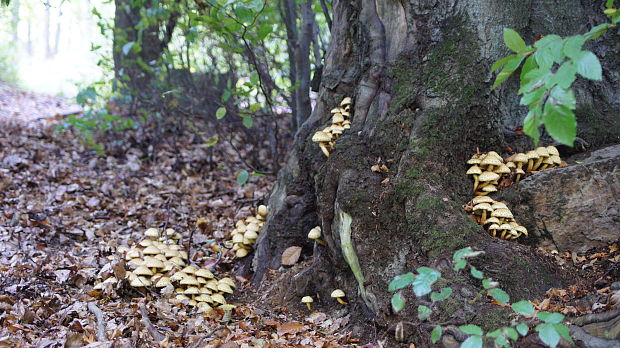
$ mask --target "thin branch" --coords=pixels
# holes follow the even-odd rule
[[[103,313],[98,307],[94,301],[89,302],[87,306],[90,312],[95,316],[97,325],[97,337],[98,341],[103,342],[107,341],[105,330],[105,326],[106,326],[104,318]]]
[[[155,341],[159,342],[165,339],[165,336],[160,333],[154,326],[148,317],[148,313],[145,306],[144,302],[140,302],[142,303],[139,303],[139,307],[142,318],[142,323],[144,324],[148,331]]]

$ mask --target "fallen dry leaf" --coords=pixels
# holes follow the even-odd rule
[[[287,266],[291,266],[295,264],[296,264],[300,257],[302,248],[297,246],[291,246],[283,251],[282,255],[281,260],[282,265]]]

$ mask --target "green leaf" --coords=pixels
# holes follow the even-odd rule
[[[572,146],[576,135],[576,121],[574,113],[566,106],[554,104],[550,99],[545,103],[545,107],[542,121],[552,138],[560,142],[569,146]]]
[[[418,319],[423,320],[428,319],[432,313],[432,310],[428,307],[423,305],[419,305],[418,308]]]
[[[405,304],[405,300],[400,292],[395,294],[394,294],[391,299],[391,304],[394,311],[394,312],[398,312],[404,308]]]
[[[538,333],[540,339],[544,343],[553,348],[556,347],[560,340],[560,335],[552,324],[544,323],[545,324],[540,324],[536,326],[536,330]]]
[[[556,330],[560,335],[562,337],[572,344],[575,344],[570,336],[570,329],[568,326],[561,324],[554,324],[554,326]]]
[[[606,5],[605,5],[607,9],[613,8],[614,2],[614,0],[607,0],[606,3]]]
[[[608,23],[603,23],[592,28],[589,32],[584,35],[588,38],[593,40],[599,37],[607,30],[612,27],[612,24]]]
[[[560,324],[564,319],[564,315],[557,313],[544,312],[540,312],[535,316],[539,319],[545,322],[545,323],[556,324]]]
[[[494,83],[493,88],[497,86],[507,79],[518,67],[521,63],[525,57],[524,55],[520,54],[521,55],[516,55],[512,58],[506,62],[502,71],[498,75]]]
[[[217,109],[216,114],[216,118],[218,119],[222,119],[226,114],[226,109],[225,107],[221,107]]]
[[[243,118],[242,123],[246,128],[251,128],[253,124],[253,120],[252,117],[246,116],[245,117],[241,117]]]
[[[122,46],[122,51],[125,56],[126,56],[130,53],[133,46],[134,46],[135,42],[132,41],[127,43]]]
[[[525,316],[532,315],[534,312],[534,308],[532,304],[528,301],[526,300],[522,300],[511,305],[512,309],[517,313]]]
[[[547,85],[550,87],[554,84],[558,84],[561,88],[570,88],[570,87],[576,78],[577,67],[570,61],[566,61],[560,66],[553,77],[552,77]]]
[[[239,185],[242,185],[246,184],[249,178],[249,172],[246,170],[240,170],[237,174],[236,180]]]
[[[518,334],[516,330],[510,327],[506,327],[502,329],[502,330],[510,339],[515,341],[517,340],[519,335]]]
[[[534,143],[537,144],[540,137],[539,127],[542,123],[541,115],[540,114],[542,111],[540,104],[531,107],[523,123],[523,132],[534,140]]]
[[[572,110],[576,108],[576,99],[574,94],[572,90],[568,89],[561,88],[560,86],[556,86],[551,90],[550,95],[552,99],[553,104],[558,105],[562,105]]]
[[[438,280],[441,275],[441,273],[433,269],[426,267],[421,267],[416,270],[419,274],[415,276],[413,283],[413,289],[416,296],[423,296],[431,292],[431,288],[432,284]]]
[[[493,64],[491,68],[491,72],[493,72],[498,69],[504,66],[507,62],[511,60],[517,56],[516,54],[513,54],[500,59]]]
[[[581,49],[586,40],[586,38],[582,35],[575,35],[564,40],[563,53],[568,57],[572,59],[576,58],[581,51]]]
[[[496,338],[503,335],[500,329],[497,329],[493,331],[486,334],[487,337],[492,338]]]
[[[485,253],[482,251],[474,251],[471,247],[467,247],[457,250],[453,255],[453,261],[458,261],[463,259],[468,258],[476,257]]]
[[[517,53],[523,52],[526,48],[526,44],[519,34],[515,30],[508,28],[504,28],[503,35],[504,42],[508,48]]]
[[[250,82],[254,85],[258,85],[259,81],[259,76],[257,72],[255,71],[253,71],[250,76]]]
[[[443,287],[439,293],[435,292],[431,293],[431,300],[434,302],[443,300],[449,297],[452,293],[452,289],[449,287]]]
[[[521,84],[523,84],[528,81],[524,78],[527,73],[534,69],[538,68],[534,55],[530,55],[525,61],[521,69],[520,76]]]
[[[257,33],[257,40],[262,40],[273,31],[271,25],[265,23],[261,25]]]
[[[461,343],[460,348],[482,348],[483,346],[483,342],[482,337],[478,336],[471,336]]]
[[[584,77],[593,80],[602,80],[602,69],[598,58],[592,52],[588,51],[582,51],[575,59],[577,67],[577,72]]]
[[[393,291],[401,289],[409,285],[413,282],[414,278],[415,277],[413,273],[409,272],[409,273],[399,275],[395,277],[394,278],[390,283],[388,287],[388,291]]]
[[[542,48],[540,49],[539,49],[533,54],[539,67],[543,69],[549,69],[553,66],[554,60],[554,54],[550,49],[546,48]]]
[[[470,270],[471,274],[474,278],[481,279],[484,277],[484,273],[478,270],[473,266],[470,266]]]
[[[503,335],[499,335],[494,341],[497,345],[504,347],[509,347],[509,343]]]
[[[466,334],[473,335],[479,335],[477,336],[483,335],[483,330],[478,326],[471,324],[469,325],[467,325],[459,326],[459,330],[460,330]]]
[[[434,344],[441,338],[442,334],[442,327],[438,325],[432,330],[431,335],[431,342]]]
[[[522,336],[526,336],[529,330],[529,328],[526,324],[520,323],[516,325],[516,329],[519,333]]]
[[[509,78],[513,71],[506,71],[506,69],[505,69],[501,71],[497,76],[492,87],[492,89],[494,89]]]
[[[502,304],[508,304],[510,299],[509,295],[504,291],[498,288],[494,288],[490,290],[489,291],[489,292],[495,301],[496,301]]]
[[[462,259],[455,263],[453,270],[458,271],[465,268],[467,266],[467,262],[464,260]]]
[[[544,88],[540,87],[541,88],[534,89],[533,91],[524,93],[522,98],[520,100],[520,104],[523,105],[529,105],[535,102],[540,101],[541,101],[544,96],[546,91],[548,91]]]
[[[482,284],[484,288],[488,290],[488,289],[497,287],[498,285],[498,283],[492,280],[494,279],[491,278],[485,278],[487,279],[483,279]]]

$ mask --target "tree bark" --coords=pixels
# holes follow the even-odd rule
[[[309,117],[312,110],[310,102],[310,47],[313,36],[314,13],[312,9],[312,0],[308,0],[301,4],[301,18],[302,24],[297,49],[295,53],[296,76],[296,80],[299,84],[299,88],[295,94],[296,98],[296,124],[300,125]]]
[[[490,323],[484,319],[506,313],[485,301],[470,302],[481,286],[475,279],[452,273],[448,260],[454,251],[467,245],[486,252],[473,263],[511,294],[511,301],[539,298],[551,287],[562,287],[574,280],[531,248],[516,242],[506,242],[490,237],[462,211],[461,206],[472,198],[463,163],[478,149],[506,154],[508,147],[522,151],[532,145],[525,136],[503,131],[514,129],[522,123],[526,110],[517,103],[515,78],[496,90],[491,90],[494,75],[489,71],[493,62],[509,53],[502,43],[502,30],[506,27],[518,30],[530,44],[538,34],[570,35],[584,32],[594,25],[604,22],[603,3],[572,0],[552,3],[543,0],[473,1],[384,0],[353,2],[336,0],[333,4],[332,42],[327,54],[320,91],[315,109],[296,134],[296,141],[285,166],[280,172],[269,201],[269,217],[257,243],[254,281],[258,286],[267,269],[279,269],[281,252],[292,245],[302,246],[305,257],[314,259],[304,271],[291,270],[281,277],[284,303],[296,307],[301,296],[318,293],[327,305],[331,289],[342,288],[347,294],[362,328],[371,320],[384,330],[401,320],[415,318],[417,304],[425,303],[406,292],[408,307],[397,315],[391,312],[387,285],[394,276],[425,266],[437,267],[455,291],[453,298],[440,308],[430,320],[462,324],[470,321],[490,330],[508,322]],[[577,83],[579,135],[594,146],[620,141],[620,127],[611,127],[620,115],[618,35],[614,30],[588,46],[602,59],[605,79],[600,82],[581,82]],[[330,110],[346,96],[354,97],[352,128],[339,139],[332,154],[327,159],[310,139],[313,133],[330,123]],[[305,235],[315,225],[321,225],[326,246],[313,247]],[[360,269],[352,270],[352,262],[343,255],[343,244],[350,237],[353,247]],[[421,329],[409,338],[417,346],[430,346],[429,333]],[[376,163],[388,165],[389,172],[377,173],[369,170]]]

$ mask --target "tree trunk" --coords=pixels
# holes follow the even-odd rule
[[[302,246],[307,260],[305,270],[291,269],[281,279],[283,296],[273,296],[296,307],[301,296],[319,293],[325,307],[335,305],[329,297],[331,290],[341,287],[347,294],[357,318],[368,318],[384,330],[400,320],[415,321],[417,304],[410,291],[406,292],[408,308],[397,315],[390,311],[389,281],[395,276],[425,265],[438,268],[456,293],[431,320],[456,324],[472,322],[489,329],[508,323],[506,311],[485,301],[469,302],[481,285],[474,279],[452,273],[448,261],[455,250],[467,246],[486,251],[473,263],[510,293],[512,301],[540,298],[548,288],[566,286],[572,278],[527,246],[490,237],[462,211],[461,206],[471,199],[471,184],[465,175],[464,162],[478,149],[506,154],[509,146],[521,151],[532,145],[527,137],[508,131],[520,126],[527,111],[518,105],[515,78],[497,90],[491,90],[494,75],[489,71],[493,62],[509,53],[502,43],[502,30],[506,27],[518,30],[530,44],[538,34],[570,35],[587,31],[591,26],[607,21],[602,14],[603,2],[521,0],[499,1],[443,1],[413,0],[337,1],[333,3],[332,41],[327,55],[317,104],[310,117],[299,129],[294,147],[281,171],[269,201],[270,211],[266,226],[257,243],[254,281],[258,284],[267,270],[279,268],[282,250],[293,245]],[[579,135],[594,147],[619,141],[620,129],[616,127],[620,106],[618,36],[616,30],[588,45],[602,59],[605,79],[601,82],[581,82],[577,83]],[[353,126],[337,141],[334,152],[327,159],[310,139],[313,133],[329,124],[331,111],[346,95],[354,98]],[[354,253],[361,267],[355,276],[343,255],[342,241],[352,238]],[[421,326],[408,338],[417,345],[427,347],[431,327]],[[312,245],[305,235],[316,225],[321,225],[326,247]],[[390,169],[385,173],[372,172],[370,168],[379,162]]]

